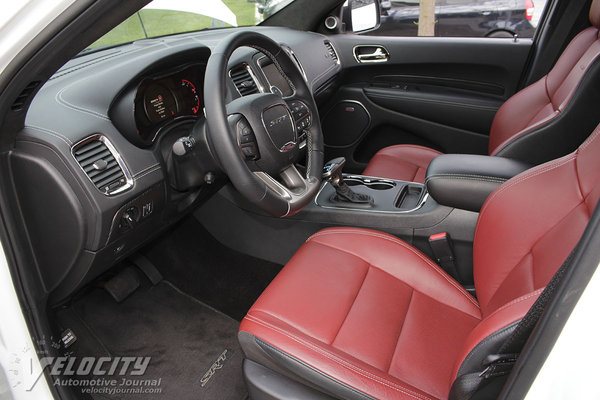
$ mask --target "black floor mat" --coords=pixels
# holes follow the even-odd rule
[[[196,219],[188,218],[181,223],[172,231],[146,248],[142,251],[162,273],[166,280],[172,282],[187,293],[237,320],[241,320],[253,303],[281,269],[280,265],[239,253],[223,245],[207,232]]]
[[[189,296],[168,282],[163,281],[152,287],[142,287],[121,303],[116,303],[108,293],[101,289],[93,289],[82,297],[74,301],[70,307],[59,311],[57,317],[63,327],[72,329],[79,338],[70,349],[77,357],[94,356],[133,356],[152,357],[145,374],[135,378],[147,380],[160,379],[160,394],[143,394],[93,395],[95,399],[234,399],[243,400],[247,394],[242,377],[241,364],[243,357],[237,339],[238,322]],[[207,381],[206,375],[210,368],[214,373]]]

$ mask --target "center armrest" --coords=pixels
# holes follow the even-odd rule
[[[488,195],[507,180],[530,168],[530,164],[524,162],[506,158],[493,156],[454,154],[446,154],[436,157],[430,164],[427,171],[425,184],[430,195],[440,204],[451,207],[478,212],[481,208]]]

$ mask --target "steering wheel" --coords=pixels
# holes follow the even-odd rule
[[[285,217],[298,212],[314,198],[320,188],[323,163],[323,138],[315,102],[300,70],[278,43],[259,33],[250,31],[242,31],[230,35],[216,46],[208,61],[205,75],[204,94],[208,142],[221,167],[238,191],[251,202],[274,216]],[[240,97],[226,104],[226,95],[229,71],[228,62],[231,55],[236,49],[245,46],[258,50],[268,57],[286,80],[293,92],[292,96],[283,98],[280,91],[274,89],[272,93],[258,93]],[[301,174],[295,166],[306,151],[306,174]]]

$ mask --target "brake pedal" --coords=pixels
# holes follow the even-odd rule
[[[162,274],[158,270],[146,257],[138,253],[130,257],[129,261],[136,266],[143,272],[153,285],[155,285],[160,282],[163,278]]]
[[[128,266],[108,281],[104,283],[104,288],[114,299],[118,303],[120,303],[133,293],[140,285],[140,280],[138,274],[135,269]]]

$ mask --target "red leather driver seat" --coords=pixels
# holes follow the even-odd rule
[[[595,111],[589,108],[596,104],[597,95],[589,93],[597,83],[599,72],[597,63],[600,52],[599,28],[600,24],[600,0],[593,0],[589,15],[591,26],[575,37],[564,51],[550,72],[538,81],[515,94],[503,104],[496,114],[491,127],[488,150],[489,155],[519,159],[535,165],[560,157],[574,150],[585,138],[589,132],[598,122]],[[363,172],[363,175],[424,183],[427,168],[430,162],[441,153],[428,147],[413,145],[396,145],[381,149],[372,158]],[[588,82],[584,82],[587,76]]]
[[[482,360],[496,351],[531,306],[579,240],[600,197],[600,126],[576,151],[564,157],[529,170],[508,181],[492,193],[482,208],[474,239],[474,275],[477,300],[421,252],[394,236],[371,230],[351,228],[333,228],[320,231],[307,240],[251,308],[240,326],[239,339],[246,356],[245,369],[261,366],[264,377],[274,373],[310,390],[339,398],[431,399],[448,397],[451,386],[457,376],[481,370]],[[248,382],[251,396],[256,382]]]

